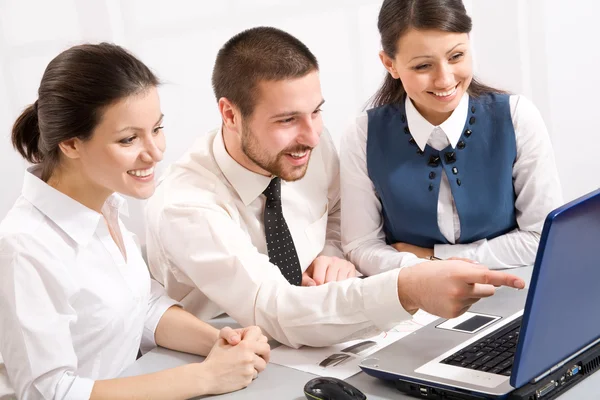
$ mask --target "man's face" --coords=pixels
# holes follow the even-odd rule
[[[322,96],[318,71],[314,71],[300,78],[277,81],[262,81],[257,85],[258,95],[254,110],[251,116],[243,119],[241,141],[242,151],[248,159],[264,172],[277,176],[287,181],[294,181],[300,179],[305,175],[313,148],[318,144],[323,127],[320,108],[324,101]]]

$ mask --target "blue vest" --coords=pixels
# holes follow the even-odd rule
[[[512,174],[516,153],[516,143],[508,95],[487,94],[477,98],[470,97],[468,116],[460,139],[455,150],[450,145],[439,152],[428,145],[422,152],[410,134],[404,105],[387,105],[368,110],[367,169],[381,203],[387,243],[403,242],[431,249],[436,244],[449,244],[438,228],[437,208],[442,171],[447,175],[459,217],[461,232],[458,243],[470,243],[483,239],[491,239],[517,228],[515,216],[515,197]]]

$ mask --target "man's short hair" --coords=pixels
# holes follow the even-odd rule
[[[226,98],[239,108],[244,117],[250,116],[254,110],[257,94],[257,86],[259,81],[277,81],[302,77],[313,71],[318,70],[318,63],[316,58],[302,42],[293,36],[281,30],[271,27],[256,27],[244,31],[229,39],[218,53],[212,75],[212,85],[217,101],[221,98]]]

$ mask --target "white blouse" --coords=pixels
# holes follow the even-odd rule
[[[450,244],[434,245],[434,255],[439,258],[462,257],[473,259],[491,268],[507,268],[530,265],[534,262],[544,221],[548,213],[563,204],[563,199],[551,143],[547,130],[539,112],[532,102],[520,95],[510,95],[511,116],[515,132],[517,156],[513,169],[513,183],[516,196],[515,207],[518,227],[513,231],[490,240],[483,239],[470,244],[455,244],[460,236],[460,222],[447,177],[443,172],[440,188],[437,209],[437,220],[440,231]],[[366,111],[355,119],[342,139],[340,153],[342,216],[342,244],[345,254],[364,274],[369,275],[422,262],[411,253],[399,252],[385,243],[385,235],[383,231],[382,206],[367,172],[366,147],[368,132],[368,118]],[[438,151],[449,145],[455,148],[460,138],[468,113],[469,95],[465,94],[456,109],[448,119],[439,126],[432,125],[417,110],[408,97],[405,103],[407,120],[411,133],[420,149],[424,150],[427,144]]]
[[[124,199],[115,194],[108,198],[100,214],[86,207],[43,182],[38,176],[39,168],[33,167],[26,171],[22,194],[0,225],[0,353],[4,358],[5,369],[0,368],[0,374],[5,374],[17,397],[21,399],[89,399],[95,380],[115,378],[135,360],[140,347],[144,352],[155,346],[154,333],[162,314],[176,302],[165,295],[162,286],[152,280],[133,236],[120,221],[119,213],[126,213]],[[107,224],[123,238],[125,258],[111,236]]]

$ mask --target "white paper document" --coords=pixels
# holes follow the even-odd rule
[[[273,349],[271,353],[270,362],[276,364],[288,367],[321,376],[329,376],[341,379],[346,379],[360,371],[359,364],[362,359],[426,325],[438,318],[422,311],[418,311],[413,318],[398,325],[389,331],[370,338],[350,341],[332,346],[319,348],[305,347],[298,349],[282,346]]]

